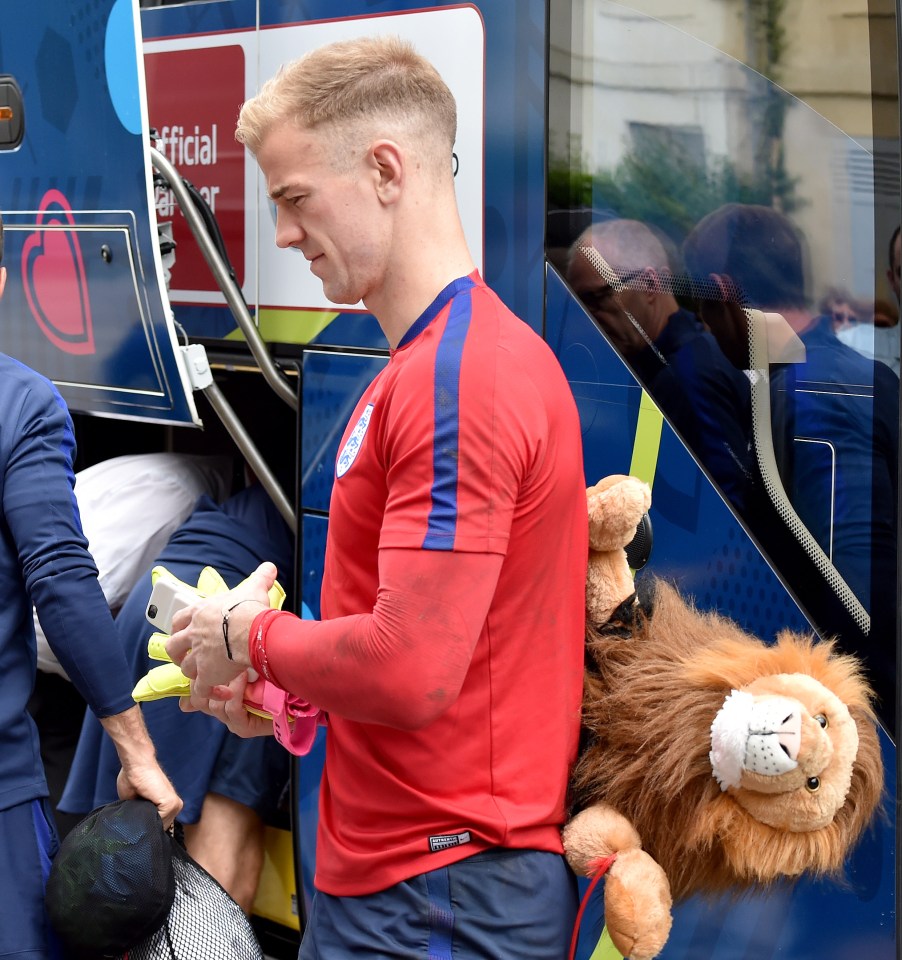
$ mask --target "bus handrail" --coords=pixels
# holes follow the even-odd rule
[[[239,327],[244,335],[249,348],[265,379],[277,395],[294,410],[298,410],[298,396],[273,361],[248,309],[240,290],[231,275],[227,266],[208,233],[186,186],[177,170],[163,154],[151,146],[150,155],[152,164],[167,182],[174,194],[187,221]]]
[[[298,527],[296,515],[289,500],[242,423],[213,378],[204,347],[200,344],[190,344],[180,347],[184,363],[192,388],[204,394],[253,473],[261,483],[292,532],[296,535]]]

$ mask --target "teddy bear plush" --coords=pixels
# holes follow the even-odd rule
[[[604,877],[605,923],[613,943],[625,958],[648,960],[659,953],[670,935],[672,902],[696,894],[714,894],[768,885],[802,875],[839,876],[848,853],[878,809],[883,788],[883,767],[870,689],[855,658],[840,653],[834,644],[785,631],[768,645],[717,612],[700,612],[665,581],[642,577],[637,597],[624,551],[651,499],[647,486],[633,477],[612,476],[587,490],[591,543],[587,584],[587,639],[582,746],[571,780],[571,818],[562,832],[567,860],[578,875]]]
[[[633,477],[614,475],[603,478],[594,486],[587,489],[587,503],[589,526],[589,557],[587,571],[587,613],[592,621],[599,623],[607,622],[618,607],[633,594],[633,577],[627,560],[626,547],[635,536],[639,523],[651,504],[651,494],[648,485]]]

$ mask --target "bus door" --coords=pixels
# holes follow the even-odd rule
[[[590,481],[612,472],[636,472],[651,483],[654,544],[648,568],[675,581],[702,608],[716,608],[766,640],[785,627],[830,637],[861,658],[877,694],[891,814],[895,812],[898,601],[897,579],[899,386],[899,92],[896,12],[890,4],[796,0],[775,4],[640,0],[551,0],[549,47],[547,334],[568,374],[583,416],[586,469]],[[877,822],[850,859],[847,886],[812,882],[736,901],[680,903],[664,957],[786,956],[799,957],[896,956],[897,928],[893,865],[897,845],[895,816]],[[614,948],[593,941],[583,954],[606,958]]]

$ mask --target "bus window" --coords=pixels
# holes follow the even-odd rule
[[[710,0],[571,0],[551,16],[549,103],[548,258],[748,530],[820,635],[838,635],[844,648],[864,655],[889,728],[894,714],[900,338],[898,272],[899,180],[899,113],[895,14],[892,5],[853,0],[827,5],[815,0],[788,0],[780,4]]]

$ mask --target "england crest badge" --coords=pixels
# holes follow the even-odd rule
[[[371,403],[366,406],[339,454],[336,463],[336,477],[340,478],[349,470],[356,458],[369,425],[374,405]]]

